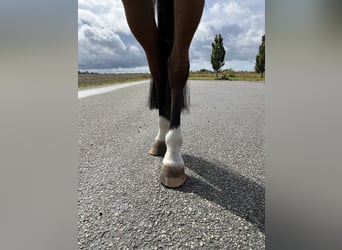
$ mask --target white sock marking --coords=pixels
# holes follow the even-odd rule
[[[159,119],[159,130],[157,136],[156,135],[155,140],[161,141],[165,141],[165,137],[168,131],[170,126],[170,121],[165,118],[160,116]]]
[[[163,163],[164,165],[173,166],[184,166],[184,162],[181,156],[180,150],[182,142],[182,139],[180,127],[176,129],[173,129],[168,131],[165,138],[167,149],[166,153],[163,159]]]

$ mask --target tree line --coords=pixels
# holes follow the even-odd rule
[[[211,62],[213,70],[216,72],[216,77],[217,77],[220,70],[224,65],[225,63],[225,49],[223,43],[223,39],[220,33],[217,36],[216,34],[213,42],[212,45]],[[264,76],[265,68],[265,35],[263,35],[261,40],[262,40],[260,45],[258,54],[256,56],[255,66],[254,68],[256,72],[261,74],[261,78],[262,77]]]

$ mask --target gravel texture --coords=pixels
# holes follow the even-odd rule
[[[259,249],[265,249],[264,219],[265,177],[265,163],[264,138],[265,118],[264,103],[265,83],[258,83],[219,81],[190,81],[191,101],[190,114],[182,114],[182,125],[183,141],[182,152],[185,163],[188,179],[183,187],[176,189],[168,189],[159,184],[159,169],[163,158],[150,156],[147,152],[157,132],[158,111],[149,111],[147,107],[148,83],[122,89],[116,91],[79,100],[79,199],[78,244],[80,249]]]

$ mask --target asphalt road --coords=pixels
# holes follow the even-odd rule
[[[184,186],[178,189],[167,189],[159,184],[159,169],[162,159],[157,157],[150,156],[147,152],[157,132],[158,111],[151,111],[147,109],[148,84],[144,83],[103,94],[88,97],[79,100],[79,227],[79,249],[265,249],[265,241],[264,201],[265,195],[265,155],[264,146],[265,112],[264,107],[265,83],[259,83],[216,81],[189,81],[191,101],[190,114],[182,114],[182,125],[183,141],[182,152],[185,163],[188,179]]]

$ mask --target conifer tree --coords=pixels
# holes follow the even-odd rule
[[[260,46],[259,47],[259,53],[256,57],[255,70],[257,73],[261,73],[261,77],[263,77],[265,70],[265,35],[263,35],[262,38],[262,42]]]
[[[216,78],[218,75],[218,73],[220,69],[225,63],[225,50],[223,44],[223,39],[220,33],[219,35],[215,35],[214,41],[212,44],[212,48],[211,61],[212,67],[216,73]]]

